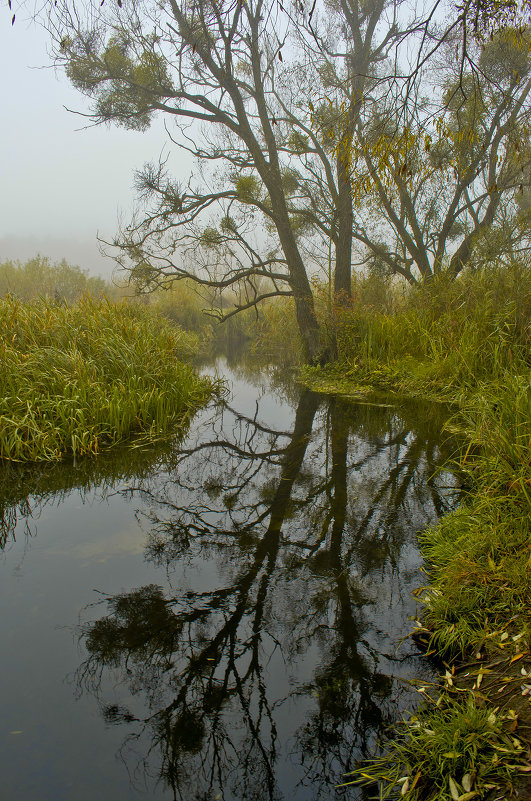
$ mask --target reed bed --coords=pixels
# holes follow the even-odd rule
[[[468,396],[482,383],[495,385],[505,382],[506,374],[525,375],[531,369],[531,265],[519,262],[508,267],[492,266],[451,281],[444,276],[418,288],[391,286],[387,291],[374,285],[374,279],[359,280],[355,286],[353,303],[337,310],[335,316],[339,358],[328,372],[329,378],[348,383],[370,383],[376,388],[403,392],[439,400],[460,402],[460,396]]]
[[[45,257],[37,256],[23,263],[9,260],[0,262],[0,297],[4,297],[9,294],[23,301],[33,300],[41,297],[60,298],[62,302],[71,303],[86,295],[94,297],[114,297],[116,292],[115,287],[100,277],[94,276],[89,276],[87,272],[74,265],[68,264],[64,259],[60,262],[54,262]]]
[[[463,505],[419,536],[429,582],[419,595],[419,613],[414,636],[444,669],[438,684],[419,687],[421,704],[413,715],[391,731],[379,754],[358,766],[344,783],[367,786],[370,797],[411,801],[459,801],[531,796],[531,434],[531,266],[520,263],[507,267],[492,266],[453,282],[441,281],[389,298],[389,293],[375,303],[364,303],[359,285],[353,306],[337,313],[339,361],[327,370],[305,370],[308,385],[350,394],[360,391],[385,391],[451,402],[456,410],[449,427],[465,444],[453,461],[465,488]]]
[[[24,303],[8,296],[0,302],[0,458],[15,461],[50,461],[93,454],[122,443],[154,440],[177,426],[185,424],[196,409],[207,401],[213,390],[212,382],[199,376],[182,359],[190,359],[197,347],[197,338],[178,329],[149,310],[136,305],[117,304],[85,298],[70,307],[44,299]]]

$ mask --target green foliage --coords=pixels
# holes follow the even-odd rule
[[[462,699],[442,694],[436,704],[431,701],[396,732],[396,738],[389,744],[389,753],[371,761],[355,772],[357,777],[346,784],[379,785],[379,799],[404,799],[408,801],[470,801],[487,797],[492,790],[497,791],[493,797],[504,798],[512,792],[514,768],[524,764],[525,749],[521,742],[510,734],[515,715],[498,713],[491,708],[477,702],[471,693]]]
[[[419,536],[430,583],[421,596],[422,616],[415,633],[434,655],[453,661],[455,666],[429,694],[421,687],[423,702],[416,715],[396,729],[381,754],[355,769],[351,783],[379,787],[379,797],[415,801],[460,801],[513,795],[516,770],[527,770],[530,714],[528,699],[522,699],[521,658],[529,655],[531,636],[531,355],[531,266],[520,262],[506,268],[499,264],[463,275],[456,282],[444,277],[404,292],[397,286],[386,289],[374,276],[356,283],[353,306],[338,313],[338,335],[341,363],[334,369],[312,374],[314,383],[328,382],[346,392],[354,382],[411,395],[421,395],[453,402],[457,410],[449,429],[465,442],[455,466],[468,488],[464,504]],[[513,735],[520,715],[522,734]],[[465,658],[471,660],[459,672],[459,663]]]
[[[30,300],[40,297],[46,297],[70,304],[82,296],[89,294],[94,297],[109,296],[113,295],[114,289],[101,278],[97,277],[90,277],[78,267],[69,265],[64,259],[60,262],[56,263],[51,262],[48,258],[38,256],[24,263],[8,261],[0,264],[0,298],[9,294],[21,300]]]
[[[300,155],[305,153],[310,150],[310,146],[308,137],[303,134],[299,131],[295,130],[289,135],[288,140],[288,146],[291,151],[296,154]]]
[[[227,215],[221,219],[220,226],[221,230],[225,233],[229,234],[237,232],[237,225],[234,219],[228,215]]]
[[[262,306],[259,318],[255,320],[251,330],[252,344],[253,351],[263,357],[285,365],[290,364],[300,364],[303,360],[303,348],[296,320],[294,303],[291,298],[277,298]]]
[[[476,651],[494,642],[493,635],[507,629],[514,635],[529,630],[531,603],[531,463],[529,457],[531,445],[531,384],[529,375],[516,376],[508,371],[503,382],[498,385],[481,385],[474,396],[465,401],[456,421],[469,445],[459,464],[459,470],[473,489],[470,499],[454,513],[444,518],[437,527],[421,534],[422,550],[430,566],[431,588],[422,599],[426,609],[423,621],[435,648],[451,657]]]
[[[75,87],[96,100],[96,114],[99,119],[108,121],[113,120],[118,124],[134,130],[144,130],[148,128],[157,102],[173,93],[173,89],[167,66],[162,57],[151,48],[156,42],[155,37],[145,42],[145,50],[139,55],[133,51],[130,39],[124,33],[110,37],[106,43],[101,41],[96,33],[90,33],[73,40],[65,40],[62,49],[66,59],[66,74]]]
[[[528,74],[530,67],[530,51],[531,39],[529,31],[512,28],[503,28],[498,31],[484,44],[480,59],[480,65],[487,78],[499,84],[523,78]]]
[[[213,336],[214,320],[206,314],[206,310],[211,306],[212,298],[201,296],[191,282],[184,279],[154,292],[149,296],[150,304],[155,307],[158,312],[186,331],[196,333],[204,344],[211,342]]]
[[[300,183],[300,175],[295,169],[285,168],[282,172],[282,186],[286,195],[289,196],[295,193],[299,187]]]
[[[223,238],[219,231],[215,228],[211,226],[207,226],[203,231],[200,236],[199,241],[202,246],[207,249],[214,250],[220,246],[223,242]]]
[[[212,391],[210,381],[197,377],[192,369],[180,360],[190,358],[198,346],[193,336],[178,330],[149,310],[132,304],[115,305],[108,302],[85,299],[70,307],[41,300],[24,304],[8,297],[0,304],[0,458],[17,461],[57,460],[69,455],[78,456],[92,454],[126,441],[151,441],[187,421],[196,408],[207,400]]]
[[[531,6],[529,0],[474,0],[466,5],[467,9],[465,23],[478,41],[484,42],[489,33],[492,37],[499,31],[508,28],[523,28],[531,23]]]
[[[345,113],[343,109],[329,101],[322,103],[316,108],[312,118],[312,122],[316,130],[319,131],[324,148],[328,151],[332,151],[340,146],[342,132],[344,127],[345,119]]]
[[[257,177],[253,175],[242,175],[234,178],[235,189],[238,199],[243,203],[251,203],[259,199],[261,194],[261,186]]]
[[[392,389],[453,402],[464,392],[472,392],[482,382],[504,382],[507,371],[525,375],[529,369],[529,354],[531,350],[531,266],[516,261],[511,266],[491,265],[475,272],[469,271],[455,281],[443,275],[420,286],[407,288],[402,284],[389,284],[377,276],[358,280],[354,287],[352,305],[338,308],[336,316],[339,361],[334,373],[357,382],[368,378],[381,389]]]

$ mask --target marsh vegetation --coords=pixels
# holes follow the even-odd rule
[[[354,782],[379,785],[384,798],[428,799],[508,797],[516,791],[528,766],[528,748],[531,714],[529,704],[531,587],[531,459],[531,273],[528,263],[520,261],[509,265],[496,265],[465,274],[456,282],[435,281],[412,292],[396,291],[377,281],[363,280],[358,283],[358,298],[351,308],[339,311],[339,362],[324,371],[305,369],[308,384],[356,397],[378,393],[429,398],[449,403],[454,410],[445,428],[463,437],[463,445],[452,460],[466,488],[461,506],[419,536],[430,582],[419,598],[422,608],[414,636],[444,665],[442,682],[421,690],[425,700],[417,713],[392,735],[386,754],[356,770]]]
[[[531,771],[531,593],[531,356],[531,5],[529,0],[465,0],[459,3],[335,0],[286,6],[276,0],[163,0],[159,4],[56,0],[38,9],[57,66],[90,104],[83,112],[93,121],[145,132],[156,115],[164,116],[169,149],[184,148],[199,165],[187,182],[174,179],[169,153],[137,170],[137,209],[105,246],[123,272],[120,293],[64,264],[52,266],[44,259],[1,266],[0,458],[14,462],[94,459],[102,469],[82,468],[74,485],[90,495],[92,476],[103,492],[138,501],[137,516],[146,526],[145,559],[168,576],[167,586],[154,579],[104,593],[104,614],[79,626],[85,658],[75,674],[78,692],[97,696],[107,726],[132,727],[126,745],[148,742],[140,762],[174,798],[276,799],[281,794],[329,799],[331,778],[349,792],[416,801],[491,801],[526,792],[521,776]],[[204,373],[216,348],[245,342],[259,370],[268,373],[267,357],[292,368],[305,388],[279,378],[276,398],[258,378],[250,409],[244,406],[250,389],[233,371],[234,405],[218,397],[211,422],[200,416],[185,443],[179,440],[192,416],[215,392],[216,379],[197,377],[188,362],[201,352]],[[10,465],[3,504],[3,545],[14,542],[12,529],[68,490],[34,476],[33,500],[24,500],[25,472]],[[397,685],[415,661],[409,639],[403,670],[392,638],[406,633],[408,612],[417,619],[414,641],[442,672],[401,697]],[[138,470],[104,470],[99,452],[128,442],[140,447],[164,438],[164,459],[138,457]],[[285,741],[278,747],[279,717],[302,700],[296,724],[284,719]],[[289,421],[280,425],[273,412],[288,399]],[[426,403],[437,435],[424,422]]]
[[[0,458],[15,461],[39,461],[91,455],[127,441],[153,440],[187,422],[194,411],[207,401],[213,390],[212,382],[198,376],[188,362],[197,350],[197,340],[193,335],[178,329],[146,308],[131,304],[118,305],[106,300],[82,299],[70,305],[43,299],[24,302],[9,296],[0,300],[0,396]]]

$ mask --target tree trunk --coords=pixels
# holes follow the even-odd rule
[[[316,317],[312,290],[290,221],[283,192],[279,187],[280,181],[280,174],[277,182],[268,175],[264,181],[268,189],[272,204],[276,211],[276,218],[275,222],[281,246],[286,260],[295,301],[297,322],[303,342],[306,361],[311,365],[324,364],[330,360],[332,356],[331,349],[322,347],[319,322]]]
[[[353,213],[353,204],[349,173],[348,154],[343,147],[337,158],[338,188],[338,204],[337,208],[338,220],[335,273],[334,278],[334,299],[336,303],[341,303],[351,298],[351,273]]]

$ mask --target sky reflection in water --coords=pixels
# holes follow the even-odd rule
[[[423,582],[415,534],[456,502],[450,474],[436,470],[449,455],[441,443],[441,421],[433,408],[417,405],[394,407],[362,405],[316,395],[279,380],[220,365],[232,382],[232,397],[197,417],[185,442],[148,453],[122,454],[75,467],[5,470],[0,508],[5,542],[2,639],[11,647],[2,668],[7,695],[2,766],[5,786],[15,788],[18,801],[151,798],[158,799],[264,801],[330,799],[343,795],[333,788],[359,757],[371,752],[376,738],[415,698],[406,679],[425,676],[427,667],[408,642],[399,647],[416,607],[411,592]]]

